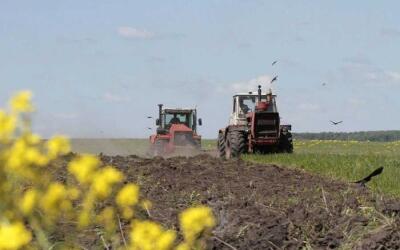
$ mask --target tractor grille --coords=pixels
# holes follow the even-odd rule
[[[192,132],[175,132],[174,141],[174,145],[181,146],[190,145],[194,143],[193,140],[193,136]]]
[[[272,138],[277,137],[278,137],[279,129],[279,115],[276,113],[260,113],[256,115],[255,126],[255,131],[256,137]]]

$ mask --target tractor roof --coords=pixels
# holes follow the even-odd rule
[[[194,111],[195,111],[195,109],[185,108],[166,108],[165,107],[164,112],[169,113],[190,113]]]
[[[253,96],[257,97],[258,95],[258,93],[256,92],[244,92],[242,93],[238,93],[234,94],[233,98],[234,97],[239,96]],[[265,96],[265,93],[262,93],[262,96]],[[275,95],[271,95],[275,97],[277,96]]]

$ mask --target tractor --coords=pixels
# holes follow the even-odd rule
[[[189,151],[193,152],[193,150],[199,151],[201,148],[201,136],[197,134],[197,123],[200,127],[203,123],[201,118],[197,120],[197,113],[196,109],[170,108],[163,108],[163,104],[158,104],[159,110],[159,116],[156,120],[157,129],[156,134],[150,135],[150,154],[153,156],[162,156],[176,152],[177,153],[181,152],[184,153]]]
[[[284,125],[280,124],[280,118],[276,103],[276,95],[273,95],[271,88],[268,93],[263,94],[259,85],[257,93],[250,92],[246,93],[240,93],[233,96],[233,108],[230,116],[229,125],[225,128],[219,130],[217,146],[219,157],[226,158],[235,158],[245,153],[277,153],[282,152],[293,153],[293,147],[291,129],[291,125]]]

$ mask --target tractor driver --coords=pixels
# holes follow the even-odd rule
[[[174,114],[174,116],[170,121],[169,123],[172,124],[179,124],[180,122],[180,120],[177,116],[177,114]]]
[[[242,113],[247,114],[250,110],[250,109],[245,103],[244,105],[243,98],[240,98],[239,101],[240,109],[244,112]]]

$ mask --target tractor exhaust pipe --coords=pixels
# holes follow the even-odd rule
[[[262,93],[261,89],[261,85],[258,85],[258,102],[261,102],[261,93]]]
[[[258,111],[266,111],[268,109],[268,105],[267,102],[263,101],[262,101],[261,97],[262,99],[262,94],[261,85],[258,85],[258,100],[255,110]]]
[[[159,126],[161,127],[162,114],[162,110],[163,104],[158,104],[159,108]]]

